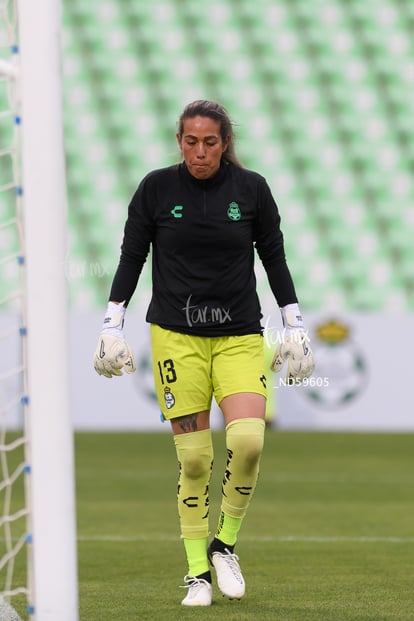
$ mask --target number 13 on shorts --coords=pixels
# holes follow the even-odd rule
[[[170,358],[162,361],[158,360],[157,364],[160,376],[161,382],[164,386],[165,383],[173,383],[177,381],[177,376],[173,360]]]

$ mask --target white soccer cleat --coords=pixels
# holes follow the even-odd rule
[[[239,559],[237,555],[230,552],[226,547],[225,553],[214,551],[210,552],[210,560],[216,571],[218,586],[223,595],[231,599],[241,599],[245,593],[245,583],[239,564]]]
[[[185,585],[181,588],[188,588],[188,592],[185,598],[182,600],[181,604],[185,606],[210,606],[212,602],[212,585],[205,580],[192,576],[187,575],[184,578]]]

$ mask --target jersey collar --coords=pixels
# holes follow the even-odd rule
[[[208,179],[202,180],[196,178],[190,174],[186,165],[183,161],[179,166],[180,170],[185,178],[198,187],[202,188],[207,189],[214,186],[218,184],[225,178],[226,174],[229,164],[224,162],[221,160],[220,168],[218,169],[217,173]]]

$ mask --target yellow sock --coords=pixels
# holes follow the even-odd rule
[[[259,471],[260,458],[262,453],[264,440],[265,421],[258,418],[245,418],[234,420],[226,426],[226,443],[228,456],[222,489],[222,501],[221,510],[224,515],[234,518],[243,518],[246,513],[248,505],[256,487]],[[233,523],[233,531],[235,526]]]
[[[219,522],[216,533],[215,537],[221,541],[229,546],[234,546],[237,540],[237,537],[242,524],[243,518],[241,517],[237,518],[227,515],[222,511],[220,515]]]
[[[189,575],[197,576],[209,570],[207,555],[207,539],[209,532],[209,484],[213,462],[213,451],[211,429],[175,435],[174,440],[180,468],[177,497],[178,509],[181,532],[186,552],[189,569]]]
[[[191,576],[199,576],[199,575],[209,571],[209,565],[207,555],[207,548],[208,542],[207,537],[200,539],[183,539],[188,563],[188,574]]]

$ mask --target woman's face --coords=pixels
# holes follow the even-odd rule
[[[218,170],[220,166],[221,157],[228,145],[229,137],[223,142],[220,131],[220,123],[208,117],[200,116],[186,119],[183,123],[183,132],[181,136],[177,133],[177,140],[185,162],[191,175],[200,180],[207,179],[215,174]]]

